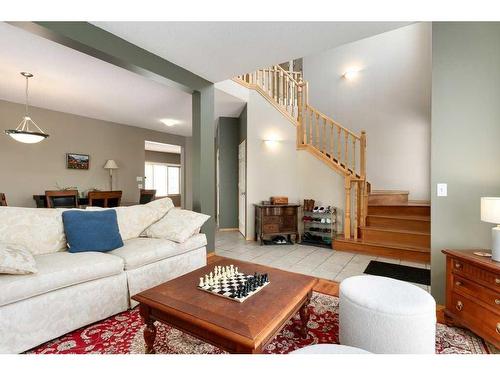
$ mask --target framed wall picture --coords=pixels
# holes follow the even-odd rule
[[[67,169],[71,169],[88,170],[89,168],[89,155],[83,154],[71,153],[67,153],[66,156]]]

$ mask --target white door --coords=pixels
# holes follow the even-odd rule
[[[238,212],[239,229],[240,233],[246,238],[246,141],[243,141],[239,146],[239,156],[238,154],[239,166],[238,188],[239,198],[239,214]]]

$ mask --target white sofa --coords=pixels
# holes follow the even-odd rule
[[[184,243],[177,243],[164,239],[138,237],[143,230],[133,230],[149,224],[143,220],[157,221],[171,208],[169,200],[162,203],[157,201],[149,207],[145,205],[118,213],[120,231],[124,240],[124,246],[107,253],[92,252],[76,253],[67,253],[62,218],[62,209],[39,209],[8,207],[0,207],[0,242],[20,244],[28,248],[36,260],[37,273],[26,275],[0,275],[0,353],[20,353],[78,328],[126,310],[138,304],[129,297],[144,290],[206,265],[206,238],[204,234],[195,234]]]

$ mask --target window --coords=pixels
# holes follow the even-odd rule
[[[180,166],[156,163],[151,163],[147,162],[145,165],[145,175],[146,179],[145,186],[146,189],[156,189],[156,196],[165,196],[169,195],[180,194]]]

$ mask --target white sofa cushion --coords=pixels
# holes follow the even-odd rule
[[[200,248],[205,246],[207,242],[205,234],[198,234],[193,236],[183,243],[179,244],[169,240],[152,238],[137,238],[125,241],[124,246],[108,253],[124,259],[125,269],[130,270],[171,257]]]
[[[123,259],[107,254],[95,252],[74,253],[62,252],[35,256],[38,271],[36,274],[24,275],[0,275],[0,306],[15,302],[69,286],[93,280],[117,274],[123,271]]]
[[[162,238],[177,242],[178,243],[182,243],[195,234],[199,229],[210,217],[210,216],[192,211],[179,209],[172,209],[160,220],[148,228],[145,233],[147,237],[156,238]]]
[[[0,274],[24,274],[37,273],[36,264],[32,254],[22,245],[4,244],[0,243]]]
[[[66,241],[62,219],[62,209],[25,208],[0,206],[0,242],[14,244],[23,246],[34,255],[46,254],[61,251],[66,249]]]
[[[144,205],[124,206],[113,208],[111,208],[116,210],[118,224],[121,236],[124,241],[127,240],[139,237],[144,230],[167,214],[174,206],[170,198],[163,198],[156,200]],[[93,207],[89,206],[86,210],[103,210],[108,208]]]

